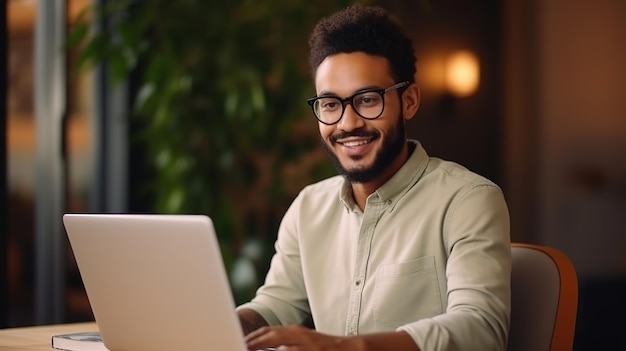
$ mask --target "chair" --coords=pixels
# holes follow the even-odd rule
[[[511,290],[511,321],[508,348],[509,351],[564,351],[573,349],[574,336],[578,303],[578,290],[577,275],[572,263],[566,255],[560,251],[546,246],[521,243],[511,243],[512,263]]]

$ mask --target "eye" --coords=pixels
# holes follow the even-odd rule
[[[340,104],[340,103],[337,99],[333,98],[323,98],[318,100],[318,105],[322,111],[333,111],[339,108]]]
[[[374,92],[367,92],[369,93],[364,93],[355,97],[355,103],[359,105],[360,106],[366,107],[375,106],[381,102],[381,97],[378,93]]]

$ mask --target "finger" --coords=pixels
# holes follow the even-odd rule
[[[275,349],[275,350],[280,351],[306,351],[304,350],[306,349],[301,346],[297,345],[291,346],[282,345],[276,348]]]
[[[272,347],[276,347],[280,350],[293,351],[305,350],[306,339],[304,331],[310,332],[308,330],[294,326],[276,326],[272,327],[263,327],[254,332],[247,335],[245,340],[248,348],[251,349],[256,349]],[[283,348],[278,348],[281,344]]]
[[[268,332],[268,329],[271,327],[262,327],[260,328],[255,330],[245,335],[244,339],[247,340],[251,340],[256,338],[259,336],[264,334]]]
[[[254,350],[272,347],[277,347],[285,344],[281,342],[281,335],[280,331],[281,327],[263,327],[249,334],[245,337],[245,341],[247,346],[249,350]]]

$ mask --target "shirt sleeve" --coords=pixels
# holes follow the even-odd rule
[[[275,244],[275,250],[265,282],[257,291],[255,297],[249,302],[238,307],[237,309],[248,308],[257,311],[271,325],[280,325],[299,324],[308,319],[310,315],[310,310],[303,277],[298,236],[298,213],[297,209],[300,205],[301,194],[294,201],[285,214],[279,228],[277,240]]]
[[[479,351],[502,350],[506,349],[510,314],[510,279],[511,265],[510,242],[510,227],[508,210],[501,190],[492,183],[469,185],[453,199],[444,220],[444,231],[443,236],[449,257],[446,264],[447,292],[448,305],[445,313],[431,318],[423,319],[397,328],[410,334],[421,350],[475,350]]]

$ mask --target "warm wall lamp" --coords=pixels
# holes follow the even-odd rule
[[[480,69],[478,59],[475,54],[470,51],[462,50],[453,53],[446,58],[445,67],[445,88],[452,96],[460,98],[469,96],[477,91],[479,84]]]

